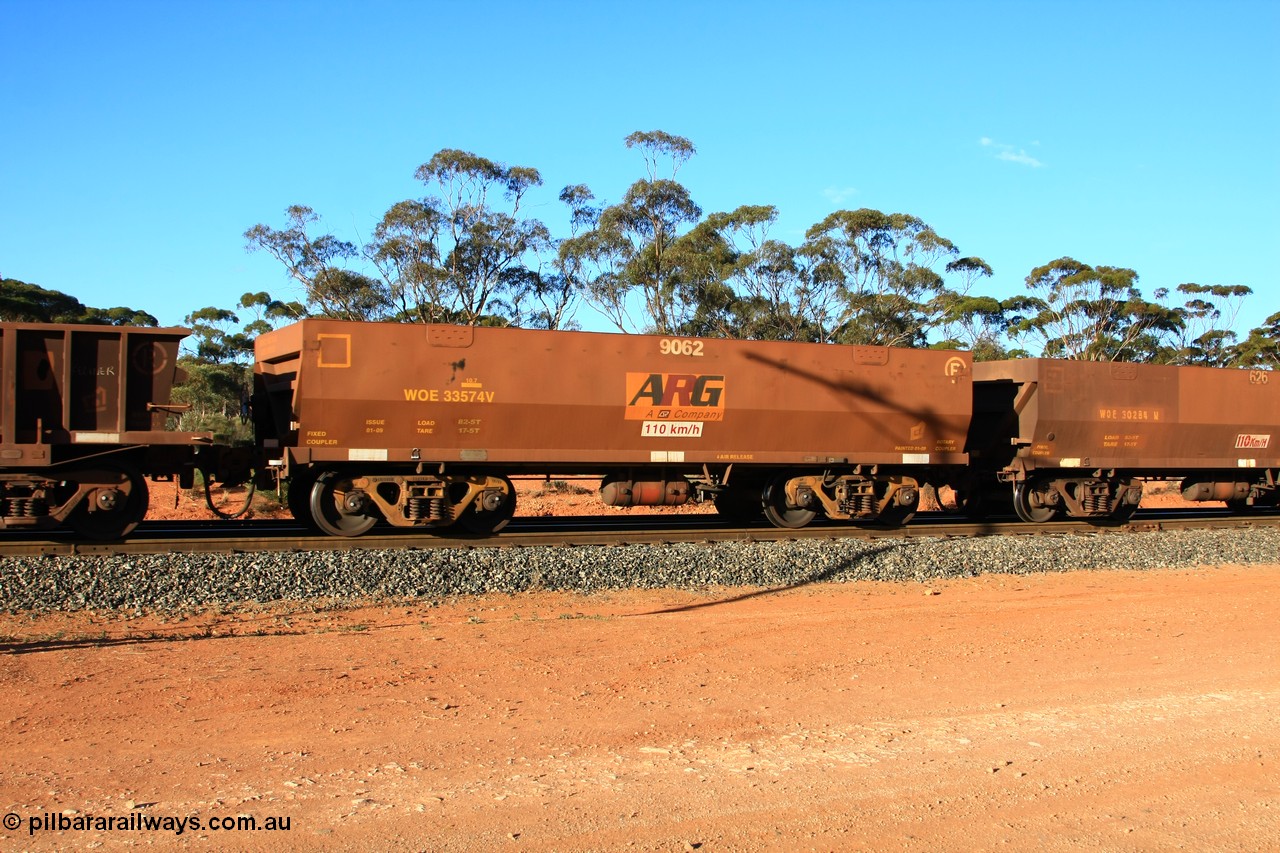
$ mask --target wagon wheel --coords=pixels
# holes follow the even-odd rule
[[[760,519],[762,514],[761,490],[758,488],[742,487],[730,489],[716,493],[713,499],[713,503],[719,516],[732,523],[744,525]]]
[[[914,517],[919,505],[920,493],[919,489],[914,488],[910,489],[914,494],[914,498],[905,505],[899,504],[896,499],[879,514],[875,520],[876,525],[882,527],[899,527],[904,526]]]
[[[1051,506],[1033,506],[1032,499],[1035,484],[1029,481],[1015,483],[1013,491],[1013,508],[1015,513],[1022,521],[1030,523],[1044,523],[1053,519],[1056,514],[1056,509]]]
[[[311,492],[315,484],[315,474],[307,469],[300,469],[292,475],[288,481],[286,500],[288,508],[294,519],[314,530],[318,528],[312,515],[310,506]]]
[[[147,485],[141,473],[136,468],[119,466],[104,466],[103,470],[110,476],[115,475],[119,477],[118,486],[128,486],[127,494],[120,488],[96,488],[67,517],[67,524],[82,537],[97,540],[114,540],[122,538],[133,531],[146,514],[149,502]]]
[[[364,534],[376,524],[378,518],[367,495],[352,486],[352,478],[340,476],[335,470],[320,474],[310,491],[309,507],[311,518],[320,531],[330,535],[345,537],[356,537]]]
[[[985,493],[979,487],[972,490],[963,490],[957,489],[955,495],[955,510],[970,521],[978,522],[985,520],[992,509]]]
[[[1110,517],[1113,522],[1120,524],[1124,524],[1130,521],[1140,505],[1140,501],[1133,503],[1127,503],[1123,501],[1118,501],[1112,511]],[[1122,481],[1117,491],[1117,497],[1123,496],[1129,488],[1136,484],[1141,490],[1141,481],[1134,480],[1129,482]]]
[[[817,516],[815,511],[803,508],[792,508],[787,504],[785,487],[788,477],[781,475],[772,481],[764,490],[762,502],[764,517],[776,527],[794,529],[804,527]]]
[[[516,507],[516,493],[510,480],[505,477],[499,477],[503,484],[505,491],[498,506],[491,509],[478,510],[475,501],[464,510],[455,523],[459,528],[467,532],[479,535],[490,535],[503,529],[514,516]],[[485,495],[483,492],[476,500],[480,501],[484,499]]]

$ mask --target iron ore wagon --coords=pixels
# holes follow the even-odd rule
[[[190,486],[199,450],[213,443],[211,434],[168,431],[166,421],[178,409],[170,404],[170,389],[185,378],[177,363],[179,343],[188,333],[187,329],[45,324],[1,323],[0,328],[0,373],[4,389],[0,404],[0,528],[71,528],[91,539],[117,539],[133,530],[149,508],[146,478],[180,478]]]
[[[764,516],[775,525],[798,528],[819,515],[900,524],[916,509],[921,482],[951,479],[966,461],[964,446],[972,409],[972,362],[968,353],[869,347],[431,325],[372,324],[308,319],[257,338],[255,414],[260,442],[290,479],[291,509],[327,533],[354,537],[383,519],[398,527],[461,527],[478,533],[499,530],[516,508],[512,475],[600,475],[604,502],[615,506],[668,505],[709,498],[726,516]]]
[[[1143,478],[1182,480],[1182,496],[1191,501],[1224,501],[1235,511],[1275,505],[1280,464],[1280,377],[1269,371],[1043,359],[1027,359],[974,364],[975,409],[969,445],[974,475],[987,498],[1001,490],[1021,520],[1040,522],[1061,514],[1084,519],[1127,520],[1140,503]]]

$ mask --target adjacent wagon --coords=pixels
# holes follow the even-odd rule
[[[969,444],[977,484],[972,491],[988,498],[1004,489],[1020,519],[1043,522],[1060,513],[1080,518],[1125,520],[1136,510],[1142,495],[1142,478],[1181,479],[1183,496],[1192,501],[1222,500],[1235,510],[1275,505],[1280,464],[1280,385],[1271,371],[1039,359],[979,363],[974,366],[975,409]]]
[[[0,373],[4,388],[0,404],[0,528],[53,528],[66,525],[91,538],[112,539],[128,534],[144,516],[148,506],[146,476],[191,478],[198,449],[213,442],[210,434],[169,431],[166,420],[177,410],[170,402],[171,388],[185,377],[177,365],[179,343],[189,331],[175,328],[132,328],[108,326],[0,323]]]

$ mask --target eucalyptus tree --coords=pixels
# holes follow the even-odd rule
[[[378,271],[397,308],[398,319],[421,322],[447,322],[469,325],[509,318],[529,291],[547,286],[527,264],[528,259],[551,253],[551,233],[541,221],[525,216],[522,208],[529,191],[543,183],[538,171],[529,167],[508,166],[470,152],[444,148],[416,170],[415,177],[429,189],[426,196],[393,204],[378,224],[364,253]]]
[[[661,131],[632,132],[624,141],[628,148],[638,148],[645,160],[647,176],[632,184],[619,202],[596,210],[588,230],[561,243],[560,250],[563,266],[573,272],[583,297],[620,330],[630,331],[641,328],[658,333],[676,332],[681,320],[680,289],[681,263],[690,257],[676,246],[684,228],[699,221],[703,213],[684,186],[675,180],[679,170],[697,151],[688,139]],[[645,315],[638,321],[632,316],[633,304],[638,298]],[[669,167],[669,177],[665,177],[664,164]]]
[[[1235,359],[1237,335],[1233,329],[1245,298],[1253,293],[1249,287],[1238,285],[1203,285],[1185,282],[1176,288],[1179,293],[1190,297],[1178,311],[1184,320],[1170,360],[1174,363],[1210,366],[1226,366]]]
[[[839,309],[828,289],[813,286],[810,270],[803,255],[793,246],[783,241],[765,238],[745,253],[736,276],[739,289],[754,310],[744,319],[743,326],[749,337],[764,340],[815,342],[825,340]]]
[[[193,330],[192,339],[195,344],[194,356],[198,361],[211,364],[240,363],[249,361],[252,357],[254,337],[239,328],[240,318],[232,310],[210,306],[192,311],[183,320]]]
[[[254,336],[241,327],[239,316],[233,310],[209,306],[193,311],[185,317],[186,324],[191,327],[195,351],[181,355],[178,361],[187,377],[173,392],[173,401],[190,407],[178,420],[178,428],[185,431],[211,431],[225,441],[248,439],[248,406]]]
[[[1145,299],[1137,288],[1138,275],[1134,270],[1108,266],[1092,267],[1067,256],[1032,270],[1025,280],[1030,293],[1011,302],[1010,334],[1017,340],[1038,343],[1043,356],[1095,361],[1150,360],[1160,350],[1162,335],[1176,334],[1184,327],[1183,318],[1177,310]],[[1166,292],[1157,292],[1157,300]]]
[[[1280,370],[1280,311],[1271,315],[1258,327],[1250,331],[1249,335],[1235,347],[1233,363],[1235,366],[1260,368],[1272,370]]]
[[[1009,355],[1002,339],[1007,323],[1007,305],[996,298],[975,293],[974,289],[978,281],[992,277],[993,271],[987,262],[977,257],[964,257],[948,262],[946,272],[960,280],[955,288],[944,288],[934,297],[929,306],[936,315],[938,340],[932,346],[937,349],[964,349],[972,351],[976,360],[993,360]]]
[[[284,266],[288,275],[303,288],[307,304],[314,307],[324,316],[353,320],[381,320],[390,313],[393,304],[389,290],[379,281],[345,266],[359,257],[359,249],[353,244],[328,233],[312,238],[307,231],[321,220],[309,206],[293,205],[285,210],[287,228],[276,229],[264,224],[254,225],[244,233],[247,251],[265,251]]]
[[[720,227],[730,214],[712,214],[675,241],[669,254],[674,290],[668,318],[673,332],[681,335],[726,338],[749,337],[744,314],[748,303],[734,290],[733,277],[742,259],[741,253]]]
[[[259,335],[309,316],[309,312],[303,304],[296,301],[285,302],[274,298],[267,292],[245,292],[238,301],[238,308],[249,313],[253,317],[245,325],[243,330],[244,334],[255,337]]]
[[[564,240],[552,241],[555,249],[544,262],[542,253],[537,254],[538,266],[522,270],[523,280],[518,283],[511,304],[511,321],[513,325],[547,330],[572,329],[578,327],[573,318],[581,298],[579,283],[582,277],[581,259],[557,250]],[[570,216],[570,239],[574,239],[586,229],[591,228],[599,211],[591,206],[594,196],[585,184],[565,186],[560,193],[559,200],[568,208]]]
[[[55,291],[15,279],[3,278],[0,282],[0,320],[8,322],[61,322],[57,318],[81,314],[84,307],[77,298],[59,291]]]
[[[308,316],[308,311],[301,303],[280,301],[263,292],[254,293],[246,292],[239,299],[235,310],[210,306],[193,311],[185,317],[185,322],[191,327],[195,348],[194,355],[200,360],[215,363],[248,363],[252,361],[254,340],[259,335]],[[249,312],[251,319],[244,323],[237,311]]]
[[[155,327],[159,325],[158,319],[147,311],[121,306],[109,308],[102,308],[86,307],[80,317],[70,322],[89,324],[121,326],[134,326]]]
[[[251,437],[249,425],[254,341],[258,335],[305,317],[309,313],[301,303],[278,301],[265,292],[246,292],[240,298],[234,310],[209,306],[192,312],[184,319],[193,331],[194,351],[180,356],[180,363],[187,375],[186,380],[174,390],[174,401],[190,404],[192,408],[179,419],[179,429],[193,431],[212,431],[228,440],[246,440]]]
[[[695,311],[695,320],[687,332],[748,339],[799,341],[824,340],[838,310],[832,290],[812,288],[806,259],[791,245],[768,236],[779,215],[776,207],[765,205],[743,205],[732,211],[709,214],[681,240],[680,249],[692,257],[685,266],[686,298]]]
[[[945,259],[959,254],[956,246],[915,216],[867,209],[835,211],[806,231],[806,240],[799,250],[807,262],[809,285],[818,303],[839,306],[831,326],[823,329],[824,338],[844,343],[907,346],[922,346],[930,329],[938,323],[936,299],[945,291],[945,278],[934,268]]]
[[[154,327],[158,325],[158,318],[145,311],[128,307],[96,308],[87,306],[74,296],[15,279],[3,278],[0,282],[0,320],[11,322],[24,322],[145,326]]]

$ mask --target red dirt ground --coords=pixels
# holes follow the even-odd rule
[[[0,809],[19,823],[0,835],[6,849],[118,848],[140,844],[267,850],[956,850],[1264,850],[1280,841],[1279,786],[1280,566],[980,577],[930,584],[853,583],[778,590],[732,589],[467,597],[435,607],[408,604],[323,612],[298,603],[170,621],[105,614],[0,616]],[[28,832],[44,816],[200,818],[203,829]],[[213,817],[289,818],[288,832],[210,830]]]

